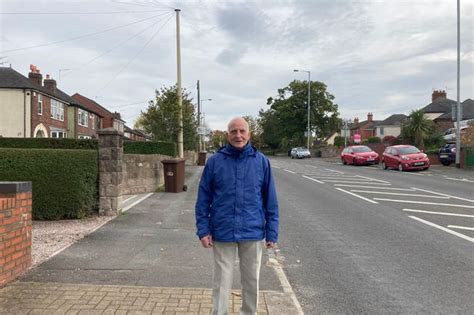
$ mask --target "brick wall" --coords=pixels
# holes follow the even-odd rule
[[[31,265],[31,242],[32,216],[31,212],[32,206],[32,189],[31,182],[0,182],[0,287],[13,280],[28,269]]]

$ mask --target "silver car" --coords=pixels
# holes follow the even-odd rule
[[[307,158],[311,158],[311,154],[309,150],[306,148],[301,147],[297,147],[292,149],[290,155],[293,160],[295,158],[300,159]]]

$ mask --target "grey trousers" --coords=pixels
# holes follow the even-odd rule
[[[257,310],[259,291],[259,278],[261,263],[263,245],[263,241],[224,242],[214,242],[213,250],[214,256],[213,296],[213,315],[223,315],[228,314],[229,300],[233,279],[233,270],[237,253],[240,261],[240,266],[242,293],[242,306],[240,312],[241,315],[252,315],[256,314]]]

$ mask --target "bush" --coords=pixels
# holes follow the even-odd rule
[[[339,147],[344,146],[345,140],[343,136],[336,136],[334,140],[334,146]]]
[[[397,137],[391,136],[385,136],[382,141],[385,145],[390,146],[395,145],[399,143],[399,139]]]
[[[176,143],[172,142],[150,141],[151,142],[129,141],[125,141],[123,146],[125,154],[159,154],[171,156],[177,156]]]
[[[380,138],[376,136],[371,136],[373,137],[369,137],[367,140],[368,143],[381,143],[381,139]]]
[[[43,138],[0,138],[0,148],[27,148],[50,149],[69,149],[92,150],[98,150],[98,140],[77,139],[73,139]]]
[[[84,217],[98,208],[98,156],[97,151],[87,150],[62,150],[40,149],[6,149],[0,148],[0,181],[31,181],[33,189],[33,206],[32,213],[34,219],[45,220],[72,219]]]

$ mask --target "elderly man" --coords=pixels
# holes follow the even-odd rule
[[[231,120],[228,125],[227,145],[219,150],[208,160],[201,177],[196,205],[196,218],[197,234],[204,248],[213,248],[214,260],[213,293],[213,314],[227,314],[230,291],[232,287],[234,261],[237,253],[240,261],[240,266],[242,293],[242,306],[239,314],[256,314],[257,310],[259,290],[259,280],[263,243],[264,238],[266,248],[273,248],[278,239],[278,226],[279,222],[277,198],[269,160],[249,142],[250,136],[249,125],[241,116]]]

